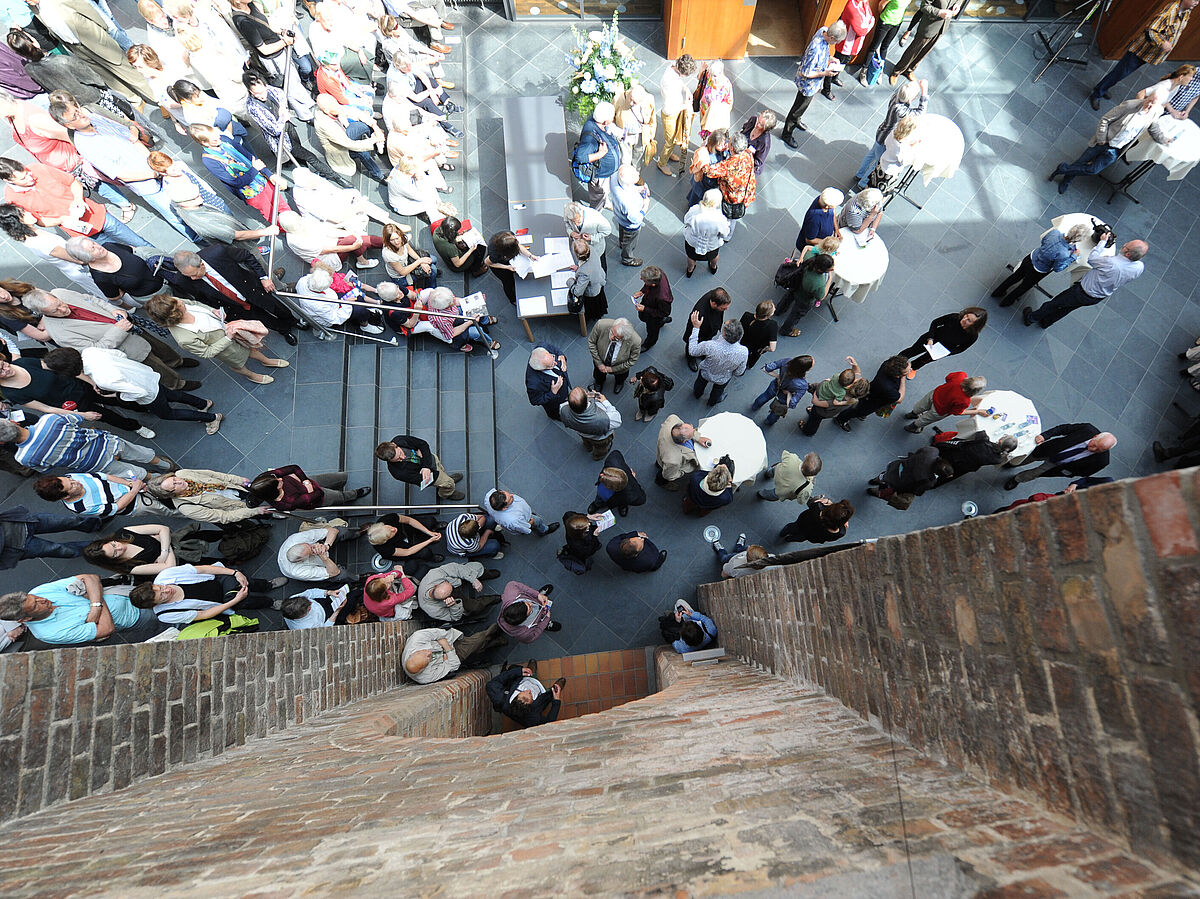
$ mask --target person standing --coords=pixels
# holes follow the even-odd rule
[[[1036,309],[1027,306],[1022,309],[1023,323],[1028,326],[1036,323],[1044,329],[1049,327],[1077,308],[1100,304],[1124,284],[1139,277],[1145,271],[1142,260],[1148,251],[1148,244],[1141,240],[1133,240],[1126,243],[1118,254],[1111,256],[1103,256],[1104,246],[1099,246],[1090,254],[1088,262],[1091,267],[1082,279]]]
[[[952,416],[987,414],[980,407],[979,395],[987,386],[986,378],[980,376],[968,377],[966,372],[958,371],[946,376],[944,383],[922,397],[904,417],[912,422],[904,427],[909,433],[920,433],[926,427]]]
[[[826,188],[814,199],[804,216],[795,244],[797,253],[805,253],[808,247],[817,246],[825,239],[838,233],[837,224],[837,208],[845,199],[844,193],[835,188]]]
[[[1091,423],[1062,424],[1049,429],[1035,437],[1036,448],[1019,464],[1041,463],[1035,468],[1023,471],[1005,481],[1004,489],[1011,490],[1023,483],[1042,477],[1089,477],[1104,469],[1110,461],[1110,451],[1117,443],[1117,438],[1109,432],[1101,432]]]
[[[714,337],[721,328],[724,321],[724,315],[731,305],[731,299],[725,288],[714,288],[703,295],[695,304],[688,319],[683,336],[685,347],[685,356],[689,369],[694,372],[699,371],[699,360],[691,354],[688,345],[693,330],[698,330],[698,340],[702,342],[707,341]],[[693,321],[698,314],[702,322],[697,326],[693,325]]]
[[[1089,102],[1094,110],[1100,110],[1100,99],[1111,99],[1108,90],[1143,65],[1157,65],[1166,60],[1185,30],[1192,11],[1199,0],[1176,0],[1160,12],[1149,24],[1144,31],[1138,34],[1126,49],[1125,53],[1101,80],[1094,86],[1089,94]]]
[[[643,260],[634,256],[637,239],[650,205],[650,194],[648,186],[639,182],[640,178],[637,169],[631,166],[621,166],[610,184],[610,197],[614,219],[618,225],[621,256],[621,264],[628,266],[642,266]]]
[[[621,161],[620,142],[613,123],[615,111],[612,103],[603,101],[596,104],[591,116],[584,124],[572,158],[573,166],[577,179],[583,166],[591,165],[591,174],[587,183],[588,205],[597,210],[609,203],[610,180],[617,172]]]
[[[646,573],[655,571],[662,566],[668,555],[666,550],[658,550],[657,546],[650,540],[645,532],[632,531],[614,536],[607,544],[606,550],[610,558],[618,568],[633,573]]]
[[[741,324],[732,320],[724,322],[719,336],[702,343],[697,339],[702,322],[699,312],[692,312],[691,322],[693,328],[688,344],[689,356],[700,358],[697,378],[693,388],[693,396],[698,399],[702,396],[707,385],[711,385],[708,406],[715,406],[721,402],[727,385],[732,378],[742,376],[747,369],[748,349],[740,343],[743,334]]]
[[[815,477],[819,474],[822,468],[822,460],[816,452],[810,452],[801,459],[797,454],[784,450],[778,463],[765,471],[765,476],[772,479],[772,485],[758,490],[756,494],[760,499],[773,502],[793,500],[805,506],[813,494]]]
[[[969,307],[959,312],[946,314],[934,319],[927,330],[909,347],[900,351],[899,355],[905,356],[914,372],[933,361],[935,352],[945,351],[941,357],[958,355],[974,345],[987,321],[987,311],[979,307]]]
[[[886,150],[885,141],[900,120],[910,115],[920,115],[925,112],[928,104],[928,82],[922,79],[916,82],[909,81],[899,87],[890,98],[884,119],[876,131],[875,142],[864,157],[855,175],[856,185],[860,190],[868,188],[868,178]]]
[[[1008,307],[1032,288],[1036,286],[1050,273],[1064,271],[1078,260],[1078,245],[1092,233],[1091,227],[1083,223],[1073,227],[1065,234],[1057,228],[1049,229],[1042,238],[1039,247],[1023,258],[1012,274],[991,292],[990,297],[1000,300],[1000,307]]]
[[[749,118],[740,131],[746,138],[753,157],[753,168],[756,178],[761,174],[770,151],[772,140],[771,133],[777,122],[776,114],[770,110],[764,110]]]
[[[843,9],[839,20],[847,27],[847,36],[836,49],[836,57],[843,66],[848,65],[862,51],[866,38],[874,29],[876,20],[871,0],[848,0]],[[822,92],[829,100],[834,99],[832,86],[843,86],[840,78],[835,74],[826,79]],[[863,71],[867,68],[864,62]]]
[[[780,139],[793,150],[799,148],[792,134],[796,130],[806,131],[807,127],[801,120],[816,93],[822,86],[825,78],[837,75],[841,67],[831,60],[832,48],[846,39],[847,33],[845,24],[839,20],[831,25],[820,29],[812,39],[799,63],[794,79],[797,89],[796,97],[785,119]]]
[[[915,38],[908,46],[898,62],[889,80],[890,84],[895,85],[899,77],[903,76],[911,81],[918,65],[929,53],[948,28],[950,21],[956,17],[961,9],[965,0],[922,0],[919,10],[920,18]]]
[[[627,318],[601,319],[594,324],[588,336],[588,348],[593,361],[593,382],[590,388],[598,393],[603,391],[609,374],[613,374],[614,382],[613,393],[617,396],[624,388],[626,375],[639,358],[643,343]]]
[[[861,369],[853,356],[847,356],[846,360],[852,366],[841,371],[838,376],[825,379],[819,383],[813,397],[812,405],[808,409],[807,418],[799,424],[800,432],[807,436],[812,436],[817,432],[823,420],[834,417],[856,403],[859,397],[865,397],[870,385],[861,375]]]
[[[743,314],[740,321],[743,331],[743,335],[740,342],[747,348],[749,354],[747,364],[748,368],[755,366],[763,354],[776,351],[779,326],[773,319],[775,312],[775,304],[766,299],[758,304],[753,312],[748,311]]]
[[[587,508],[588,515],[614,508],[621,517],[627,516],[630,506],[644,505],[647,497],[644,489],[636,479],[636,472],[629,466],[621,452],[614,450],[604,459],[604,466],[596,482],[596,498]]]
[[[531,353],[525,375],[525,383],[528,399],[531,405],[541,406],[551,419],[559,420],[559,408],[566,401],[571,388],[570,381],[567,371],[567,361],[562,351],[552,344],[538,344]]]
[[[756,181],[753,156],[749,150],[746,136],[739,132],[731,137],[729,143],[729,156],[722,161],[706,166],[703,173],[706,177],[715,179],[722,196],[721,212],[729,220],[731,232],[737,220],[745,216],[748,206],[756,200]],[[709,263],[710,272],[716,273],[716,265]]]
[[[697,205],[690,208],[684,216],[685,251],[687,258],[686,277],[691,278],[698,261],[706,261],[710,272],[716,274],[720,250],[731,233],[733,225],[721,210],[723,199],[720,189],[714,188],[705,192]]]
[[[756,411],[768,402],[772,403],[770,411],[765,420],[765,425],[772,425],[798,404],[803,397],[807,396],[809,385],[806,376],[814,362],[812,355],[800,355],[789,359],[778,359],[763,366],[763,371],[769,374],[774,373],[766,388],[751,404],[751,409]]]
[[[891,42],[895,37],[903,21],[904,13],[907,7],[907,0],[884,0],[878,15],[877,24],[868,53],[868,60],[878,54],[882,66],[886,65],[886,58]],[[865,65],[857,78],[863,86],[870,86],[867,77],[867,68]]]
[[[824,496],[808,500],[807,507],[795,520],[784,527],[779,534],[779,539],[791,542],[808,542],[819,544],[837,541],[846,536],[849,522],[854,513],[854,508],[848,499],[835,503]]]
[[[486,684],[486,691],[494,710],[500,712],[525,728],[556,721],[561,708],[561,698],[566,682],[565,678],[559,677],[548,690],[536,676],[536,662],[530,660],[525,667],[512,666],[506,668]]]
[[[849,423],[851,419],[864,419],[869,413],[887,409],[903,402],[906,390],[907,374],[912,370],[908,360],[904,355],[896,355],[883,362],[871,382],[868,394],[853,407],[841,412],[834,421],[844,431],[849,432],[851,428]]]
[[[673,296],[667,277],[661,268],[653,265],[648,265],[643,267],[639,274],[643,286],[632,295],[639,320],[645,324],[647,335],[641,344],[641,351],[645,352],[657,343],[661,327],[671,320],[671,307]],[[617,388],[614,393],[621,392]]]
[[[533,512],[529,503],[521,496],[500,488],[494,488],[488,492],[480,506],[488,515],[487,526],[495,530],[498,525],[507,531],[524,534],[535,533],[539,536],[544,536],[557,530],[560,526],[560,522],[554,522],[548,525],[541,516]]]
[[[1101,119],[1088,147],[1073,163],[1061,163],[1047,176],[1047,180],[1059,179],[1058,194],[1065,193],[1074,177],[1082,174],[1095,175],[1112,165],[1127,148],[1131,147],[1147,129],[1154,141],[1165,146],[1170,144],[1175,140],[1162,129],[1159,120],[1163,112],[1164,99],[1158,92],[1150,91],[1142,98],[1132,98],[1109,110]]]
[[[733,102],[733,92],[732,83],[725,73],[723,60],[716,59],[706,64],[705,69],[706,76],[699,107],[700,119],[699,136],[703,139],[716,130],[729,129]]]
[[[697,65],[691,54],[683,53],[664,73],[660,82],[660,98],[659,111],[662,123],[663,137],[657,164],[660,171],[669,176],[677,176],[681,172],[672,172],[667,162],[686,160],[693,115],[691,78],[696,73]]]
[[[604,395],[597,391],[576,387],[570,391],[567,401],[560,406],[559,417],[564,426],[580,435],[584,447],[590,451],[594,460],[601,460],[611,448],[616,429],[621,426],[621,415]]]
[[[571,240],[571,249],[575,260],[574,273],[566,282],[569,297],[577,302],[586,320],[597,320],[608,312],[608,302],[605,290],[607,275],[602,265],[602,245],[594,250],[589,242],[583,239]]]

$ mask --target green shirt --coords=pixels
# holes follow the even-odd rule
[[[815,396],[830,405],[836,402],[841,402],[846,396],[846,388],[841,385],[836,377],[832,378],[828,378],[819,384]]]
[[[890,26],[900,24],[903,19],[905,10],[907,4],[906,0],[888,0],[880,11],[878,17],[879,24]]]

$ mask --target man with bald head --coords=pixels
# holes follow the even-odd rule
[[[609,400],[598,391],[575,387],[569,392],[567,401],[560,406],[559,417],[563,425],[579,434],[585,448],[591,451],[594,460],[598,461],[604,458],[611,448],[616,429],[620,427],[622,420],[620,414]]]
[[[1131,240],[1124,244],[1119,252],[1113,256],[1102,255],[1107,243],[1102,240],[1089,256],[1088,262],[1091,267],[1079,281],[1036,309],[1024,307],[1022,312],[1024,325],[1037,324],[1045,330],[1075,309],[1101,303],[1123,285],[1139,277],[1144,271],[1143,257],[1148,253],[1148,244],[1142,240]]]
[[[500,571],[486,568],[478,562],[448,562],[430,570],[422,579],[417,590],[419,607],[428,615],[436,620],[454,623],[480,615],[493,605],[500,602],[501,597],[497,595],[481,595],[484,580],[490,580],[500,576]]]
[[[525,381],[528,399],[531,405],[541,406],[550,418],[559,420],[560,406],[567,401],[571,386],[567,370],[567,361],[564,353],[552,344],[538,344],[531,353],[527,367]]]
[[[462,663],[471,661],[473,657],[494,647],[507,645],[507,638],[494,623],[486,630],[464,637],[461,631],[453,628],[429,628],[416,631],[405,640],[402,656],[402,662],[406,675],[416,683],[425,684],[436,682],[458,670]]]
[[[1013,490],[1020,484],[1041,477],[1065,477],[1076,478],[1092,476],[1106,467],[1110,459],[1110,451],[1117,443],[1116,436],[1107,432],[1101,432],[1089,422],[1060,425],[1045,431],[1035,438],[1036,446],[1021,464],[1040,463],[1037,467],[1022,472],[1004,482],[1005,490]]]

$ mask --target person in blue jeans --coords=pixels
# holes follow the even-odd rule
[[[855,176],[856,186],[861,190],[868,187],[868,179],[886,150],[884,142],[900,120],[910,115],[919,115],[925,113],[928,102],[928,82],[924,79],[917,81],[907,81],[896,90],[890,99],[883,121],[877,129],[874,143],[865,156]]]
[[[57,514],[31,513],[23,504],[0,512],[0,569],[12,569],[22,560],[34,558],[77,558],[90,541],[75,541],[59,542],[43,539],[40,535],[66,531],[95,532],[104,526],[103,519],[73,514]]]
[[[1074,177],[1083,174],[1094,175],[1113,164],[1124,150],[1133,145],[1147,129],[1156,142],[1167,146],[1174,140],[1161,129],[1158,120],[1162,114],[1164,98],[1151,91],[1142,99],[1130,99],[1109,110],[1100,120],[1090,145],[1074,163],[1060,163],[1047,179],[1061,178],[1058,189],[1059,194],[1065,193]]]
[[[663,616],[660,620],[660,629],[665,635],[672,630],[672,622],[678,627],[679,638],[672,640],[672,647],[681,654],[701,650],[713,643],[717,636],[717,627],[711,618],[695,611],[684,599],[677,599],[672,614]]]
[[[487,527],[495,530],[498,525],[507,531],[526,534],[533,533],[543,536],[554,532],[561,526],[558,521],[548,525],[541,516],[533,512],[529,504],[525,499],[514,493],[496,487],[487,493],[481,506],[488,515]]]
[[[757,410],[767,403],[777,399],[782,404],[786,405],[786,409],[780,414],[772,410],[765,419],[765,425],[773,425],[791,409],[807,396],[809,386],[806,376],[815,361],[811,355],[800,355],[784,360],[775,360],[763,366],[763,371],[774,376],[766,388],[751,404],[751,410]]]
[[[1160,12],[1131,42],[1123,55],[1108,73],[1093,88],[1089,95],[1089,100],[1094,110],[1099,110],[1099,100],[1110,99],[1108,90],[1143,65],[1156,65],[1162,63],[1175,47],[1187,24],[1191,11],[1200,0],[1176,0]]]

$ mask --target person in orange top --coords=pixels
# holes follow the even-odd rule
[[[331,95],[340,105],[350,106],[368,113],[373,112],[374,92],[373,87],[355,82],[348,77],[340,65],[340,57],[335,51],[328,51],[320,55],[320,66],[316,74],[316,81],[319,93]]]
[[[739,132],[732,135],[729,140],[730,156],[722,161],[705,166],[704,173],[707,177],[716,179],[723,198],[722,211],[733,227],[737,219],[745,215],[746,207],[756,199],[756,181],[752,156],[748,151],[748,142],[745,135]]]
[[[3,202],[12,204],[29,212],[41,227],[60,227],[70,236],[85,236],[118,242],[130,246],[149,246],[148,242],[113,215],[109,215],[104,206],[84,196],[84,185],[73,176],[41,163],[24,164],[7,157],[0,157],[0,178],[4,183]]]

